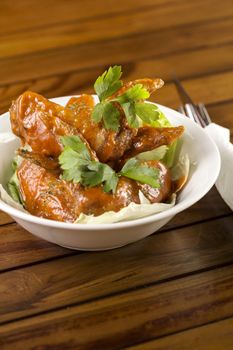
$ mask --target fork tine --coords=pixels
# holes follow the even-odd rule
[[[177,90],[182,102],[184,103],[184,106],[182,106],[182,112],[186,112],[182,114],[184,114],[197,123],[201,126],[204,127],[210,123],[206,120],[210,120],[210,118],[207,118],[206,114],[208,114],[208,113],[205,108],[203,110],[203,106],[200,106],[200,110],[195,104],[184,88],[182,84],[176,76],[174,74],[173,80]]]
[[[192,104],[185,104],[185,108],[187,116],[192,120],[202,126],[203,126],[202,119],[201,121],[198,115],[197,115],[195,106]]]
[[[186,115],[186,113],[184,107],[182,105],[178,107],[178,111],[182,114]]]
[[[208,125],[212,122],[208,112],[204,104],[203,103],[199,103],[197,106],[200,112],[200,113],[206,124],[207,125]]]
[[[187,102],[185,105],[182,105],[178,107],[178,111],[195,122],[196,122],[196,121],[193,114],[191,110],[191,104],[190,106]]]

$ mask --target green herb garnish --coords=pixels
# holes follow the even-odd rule
[[[115,192],[116,186],[117,186],[118,178],[115,172],[111,167],[106,164],[101,163],[97,161],[92,160],[88,149],[79,136],[62,136],[61,140],[64,146],[64,150],[59,157],[59,163],[63,171],[62,178],[69,181],[73,181],[75,183],[79,183],[85,186],[93,187],[102,184],[105,191],[110,193],[110,191]]]
[[[111,192],[115,193],[118,181],[120,176],[124,176],[156,188],[160,187],[159,178],[159,169],[147,166],[145,162],[149,160],[158,160],[164,157],[167,148],[166,146],[162,146],[152,151],[145,152],[138,155],[134,158],[128,160],[119,173],[117,173],[108,165],[91,159],[91,157],[88,149],[79,136],[64,136],[60,138],[65,148],[59,157],[59,163],[63,172],[62,177],[64,180],[71,181],[75,183],[79,183],[87,187],[93,187],[102,184],[105,192]]]
[[[158,160],[158,161],[164,158],[168,151],[168,146],[164,145],[162,145],[150,151],[146,151],[138,154],[138,155],[135,156],[136,159],[143,161]]]
[[[92,115],[93,120],[97,123],[102,121],[105,128],[110,129],[114,131],[118,131],[120,127],[120,112],[117,107],[117,103],[121,107],[124,112],[125,116],[130,127],[137,128],[144,123],[156,127],[160,127],[169,126],[170,124],[156,105],[144,102],[150,95],[149,91],[140,83],[136,84],[114,97],[114,93],[118,91],[123,85],[122,81],[120,80],[121,74],[122,76],[121,66],[112,66],[99,77],[97,79],[94,85],[95,91],[98,96],[100,101],[94,108]]]
[[[100,100],[101,101],[105,100],[108,97],[115,93],[123,84],[124,83],[120,80],[121,74],[122,76],[121,66],[114,66],[112,67],[111,67],[100,76],[97,79],[94,85],[94,89]]]
[[[160,187],[159,176],[159,169],[149,167],[135,158],[130,158],[123,167],[120,172],[121,175],[137,181],[144,184],[147,184],[155,188],[159,188]]]
[[[119,122],[120,113],[119,111],[113,103],[106,101],[107,102],[102,102],[97,104],[94,109],[93,112],[92,117],[94,121],[98,123],[102,120],[106,129],[110,129],[116,131],[118,131],[120,125]]]

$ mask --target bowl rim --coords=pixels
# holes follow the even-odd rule
[[[117,229],[143,225],[147,224],[174,216],[197,202],[212,188],[218,177],[220,171],[221,159],[219,151],[216,145],[209,135],[205,132],[203,128],[191,120],[188,121],[196,128],[198,128],[200,133],[206,138],[211,145],[212,151],[215,155],[215,172],[211,174],[211,178],[207,186],[201,192],[196,192],[191,198],[179,203],[175,204],[175,206],[162,212],[153,214],[148,216],[136,219],[113,223],[104,223],[100,224],[92,223],[87,224],[85,223],[75,223],[61,222],[43,218],[32,215],[32,214],[23,212],[7,204],[0,199],[0,209],[10,215],[14,217],[25,221],[43,226],[73,230],[96,231],[117,230]],[[170,109],[174,116],[174,112],[180,120],[185,119],[187,122],[187,117],[173,109],[163,105],[155,103],[158,107],[161,107],[169,112]],[[62,96],[51,99],[55,101],[59,99],[68,98],[73,96]],[[1,116],[7,116],[10,112],[6,112]]]

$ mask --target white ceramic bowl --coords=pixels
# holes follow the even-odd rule
[[[8,205],[0,199],[0,209],[7,213],[24,228],[33,234],[43,239],[68,248],[83,250],[105,250],[123,246],[141,239],[155,232],[169,221],[178,213],[184,210],[192,205],[200,199],[208,192],[215,182],[220,170],[220,158],[218,150],[214,143],[201,127],[179,113],[169,108],[158,105],[174,126],[181,125],[185,126],[184,141],[184,149],[188,154],[193,165],[190,172],[187,184],[178,196],[177,204],[172,208],[166,211],[143,218],[131,221],[109,224],[100,224],[96,225],[86,224],[75,224],[58,222],[37,217],[20,211]],[[18,140],[0,146],[0,183],[5,185],[9,177],[11,162],[18,144]],[[0,133],[11,131],[8,112],[0,117]],[[54,102],[65,105],[70,96],[53,99]]]

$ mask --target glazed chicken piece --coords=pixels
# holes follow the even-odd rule
[[[86,144],[94,159],[96,159],[96,155],[91,149],[84,138],[80,134],[76,128],[71,125],[66,123],[65,120],[74,118],[74,115],[72,111],[48,100],[39,94],[28,91],[19,96],[17,100],[13,102],[10,111],[10,117],[12,130],[17,136],[21,138],[22,144],[27,144],[31,146],[33,152],[43,154],[41,155],[56,157],[61,153],[63,148],[60,137],[64,135],[79,135],[84,143]]]
[[[47,157],[40,153],[36,153],[20,148],[16,151],[17,155],[25,159],[29,160],[33,163],[55,174],[60,175],[61,173],[60,164],[59,166],[58,158],[48,157]]]
[[[33,159],[33,153],[22,161],[17,171],[20,186],[20,190],[24,203],[25,207],[31,214],[53,220],[68,222],[74,222],[81,212],[88,215],[92,214],[96,216],[108,211],[118,211],[122,208],[128,206],[131,202],[140,203],[139,194],[140,189],[152,204],[168,198],[171,192],[171,181],[170,174],[164,165],[158,162],[151,161],[149,165],[159,169],[161,186],[159,189],[152,189],[150,186],[141,184],[133,180],[124,177],[120,177],[115,194],[109,193],[105,193],[102,186],[98,186],[91,188],[85,188],[81,185],[66,181],[61,179],[58,172],[53,171],[43,168],[40,164],[38,156],[35,162]],[[47,167],[50,169],[54,167],[46,163]]]
[[[150,126],[137,129],[129,127],[128,123],[120,106],[118,106],[121,114],[120,124],[121,126],[118,132],[110,130],[106,130],[101,123],[95,123],[92,119],[92,113],[94,106],[94,98],[90,95],[83,95],[71,98],[65,108],[59,105],[50,101],[38,94],[28,91],[21,95],[12,105],[10,109],[11,122],[13,132],[21,138],[23,144],[29,144],[35,153],[40,153],[46,156],[58,157],[63,148],[61,141],[60,136],[65,135],[79,135],[90,151],[93,159],[97,159],[96,155],[101,162],[108,163],[113,166],[117,160],[121,158],[124,154],[128,157],[127,151],[132,149],[133,155],[142,152],[142,149],[149,150],[164,144],[169,144],[182,134],[183,127],[173,128],[169,130],[149,127]],[[114,94],[116,95],[122,93],[130,87],[138,83],[142,84],[151,92],[162,86],[163,82],[159,79],[142,79],[127,83]]]
[[[105,193],[102,184],[94,187],[85,187],[79,183],[77,184],[62,179],[62,170],[59,165],[58,158],[63,150],[61,136],[68,135],[78,135],[88,149],[92,160],[107,163],[119,171],[127,159],[133,157],[139,153],[151,150],[162,145],[169,145],[183,133],[184,127],[154,128],[146,125],[139,128],[133,128],[129,126],[121,104],[116,101],[111,101],[120,112],[119,122],[120,126],[117,132],[105,128],[102,122],[97,123],[91,118],[95,103],[93,96],[84,94],[70,99],[65,107],[59,105],[48,100],[39,94],[27,91],[11,104],[10,114],[12,129],[15,134],[20,137],[23,145],[31,146],[31,151],[20,148],[17,153],[23,158],[17,170],[17,174],[21,194],[25,207],[31,214],[49,219],[66,222],[74,222],[81,213],[97,216],[109,211],[117,212],[131,203],[140,203],[140,193],[141,191],[151,204],[169,200],[174,188],[170,171],[161,161],[144,161],[144,165],[159,170],[159,185],[158,189],[120,175],[115,193]],[[140,79],[126,83],[116,92],[108,98],[110,100],[125,93],[128,89],[137,84],[141,84],[151,93],[163,86],[163,81],[159,79]]]
[[[132,141],[133,137],[137,135],[137,129],[134,129],[128,126],[127,122],[122,110],[120,108],[121,118],[120,123],[121,127],[117,132],[110,130],[106,130],[102,124],[103,123],[95,123],[92,118],[92,113],[94,106],[94,98],[90,95],[85,95],[85,94],[78,97],[74,97],[69,100],[66,107],[72,110],[75,114],[75,118],[67,121],[67,122],[76,127],[88,142],[93,150],[95,150],[97,156],[101,162],[109,162],[114,161],[122,156],[126,150],[130,148]]]
[[[158,128],[154,128],[145,126],[138,129],[137,135],[133,138],[131,147],[129,151],[125,153],[124,158],[125,159],[131,158],[140,153],[152,150],[160,146],[165,145],[170,145],[183,134],[184,130],[183,126],[174,127]]]
[[[85,95],[85,94],[78,97],[74,97],[69,100],[66,107],[72,110],[76,115],[75,119],[67,120],[66,121],[77,128],[95,151],[100,161],[114,164],[114,162],[122,157],[125,152],[131,147],[133,138],[137,135],[137,128],[131,128],[128,124],[123,111],[120,106],[116,103],[121,115],[120,124],[120,128],[117,132],[110,130],[106,130],[101,123],[95,123],[92,119],[91,115],[95,104],[94,99],[91,95]],[[126,83],[114,94],[107,99],[110,99],[116,97],[122,94],[131,87],[137,84],[141,84],[151,93],[163,86],[164,82],[160,79],[140,79]]]
[[[94,98],[90,95],[82,95],[79,97],[74,97],[69,100],[66,107],[72,109],[76,116],[72,121],[66,121],[76,127],[95,151],[98,157],[101,162],[110,162],[114,167],[114,162],[122,158],[126,159],[142,152],[152,150],[157,147],[164,145],[169,145],[174,141],[181,136],[184,131],[184,126],[165,128],[156,128],[147,126],[139,128],[132,128],[128,126],[126,118],[122,115],[121,122],[121,129],[117,132],[106,130],[101,123],[95,123],[92,119],[91,114],[94,107]]]
[[[121,88],[110,97],[108,98],[110,99],[114,97],[116,97],[123,94],[125,92],[130,88],[137,84],[139,84],[143,85],[146,89],[151,94],[157,90],[157,89],[161,88],[164,84],[163,80],[159,78],[155,79],[152,79],[147,78],[143,79],[139,79],[125,83],[124,84]]]
[[[149,167],[159,169],[159,180],[160,186],[159,188],[155,188],[147,184],[144,184],[137,182],[137,185],[139,189],[150,202],[151,203],[157,203],[166,201],[170,196],[172,191],[173,185],[172,183],[170,170],[161,162],[155,160],[151,161],[147,161],[143,163]]]

